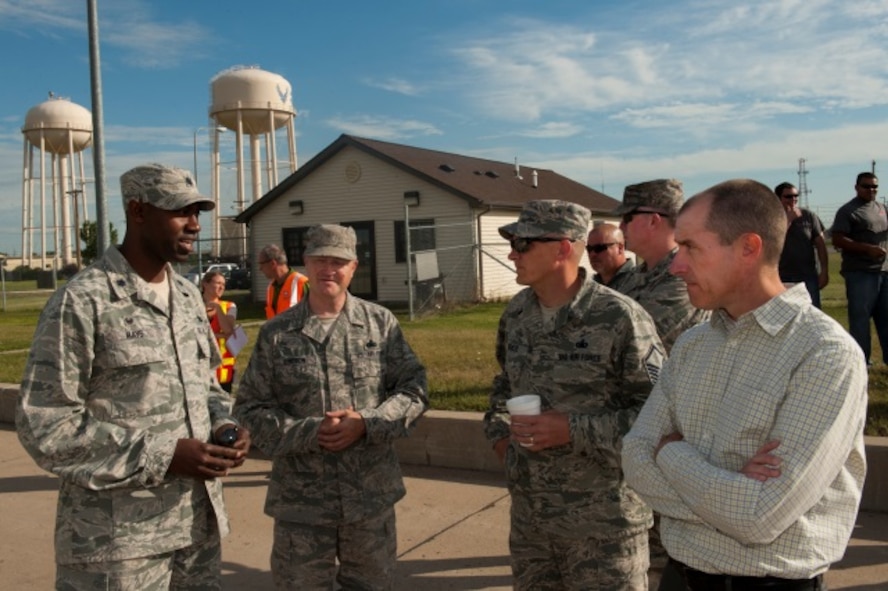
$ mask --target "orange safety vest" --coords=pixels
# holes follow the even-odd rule
[[[217,379],[220,384],[225,384],[231,382],[233,378],[235,362],[235,357],[228,350],[225,344],[227,339],[220,336],[216,336],[217,343],[221,354],[222,360],[221,364],[217,367]],[[218,319],[218,315],[214,315],[210,321],[210,324],[214,334],[217,335],[222,330]],[[220,300],[220,307],[223,314],[227,313],[232,302]]]
[[[292,271],[286,278],[281,288],[276,301],[274,301],[274,288],[275,286],[273,281],[268,284],[267,290],[265,311],[267,320],[291,307],[302,300],[307,290],[308,282],[308,278],[300,273]],[[295,289],[295,300],[293,297]]]

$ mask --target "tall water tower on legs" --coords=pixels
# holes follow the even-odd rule
[[[246,187],[246,167],[244,159],[244,135],[248,136],[250,147],[249,167],[251,182],[250,204],[263,195],[263,184],[268,190],[278,184],[279,163],[276,130],[286,128],[288,156],[284,164],[291,175],[297,167],[294,121],[296,113],[292,103],[292,91],[290,83],[281,76],[255,67],[235,67],[217,74],[211,81],[211,105],[208,113],[214,124],[234,131],[236,135],[235,160],[237,190],[235,208],[238,214],[248,205]],[[216,214],[213,233],[217,239],[213,254],[237,254],[245,261],[247,256],[246,227],[237,228],[239,243],[235,252],[220,242],[223,232],[221,215]],[[212,173],[212,191],[217,203],[216,212],[220,212],[220,174],[219,135],[218,130],[213,134]],[[264,143],[264,152],[260,143]],[[228,224],[235,224],[229,219]]]
[[[31,108],[26,115],[24,127],[22,222],[22,255],[24,264],[33,268],[34,235],[39,229],[41,269],[46,268],[47,205],[47,184],[50,192],[52,212],[51,223],[54,257],[64,265],[72,264],[71,237],[79,246],[79,225],[88,218],[85,188],[86,183],[83,152],[92,142],[92,118],[89,110],[66,99],[54,97],[51,92],[48,100]],[[36,209],[39,226],[35,226],[35,195],[39,196],[39,205]],[[49,171],[47,172],[47,152],[50,156]]]

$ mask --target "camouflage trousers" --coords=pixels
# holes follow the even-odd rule
[[[218,591],[221,587],[221,543],[218,531],[214,531],[203,541],[188,547],[154,556],[116,561],[57,565],[56,580],[56,591]]]
[[[647,529],[636,534],[605,539],[591,538],[571,538],[554,535],[529,526],[513,516],[509,541],[515,590],[520,591],[648,591],[647,573],[649,564]]]
[[[271,559],[271,569],[275,586],[277,590],[326,591],[334,589],[334,580],[345,590],[391,591],[393,584],[397,543],[394,507],[391,507],[368,518],[354,522],[334,524],[306,524],[276,520],[274,527],[274,540]]]

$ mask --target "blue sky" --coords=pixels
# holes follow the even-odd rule
[[[206,126],[210,79],[234,65],[255,65],[285,77],[293,87],[299,163],[304,163],[343,133],[552,169],[620,199],[624,185],[665,176],[682,179],[688,196],[727,178],[752,177],[772,186],[784,180],[797,183],[798,160],[807,159],[809,204],[829,225],[838,206],[853,195],[854,176],[876,161],[877,175],[888,163],[888,0],[659,1],[463,0],[301,2],[290,0],[98,0],[101,50],[109,216],[123,230],[118,181],[120,173],[139,163],[157,161],[192,168],[195,130]],[[0,250],[16,255],[21,251],[22,127],[27,110],[47,99],[49,91],[90,109],[89,62],[85,2],[72,0],[0,0],[0,48],[4,89],[0,96]],[[205,133],[198,136],[200,187],[209,192]]]

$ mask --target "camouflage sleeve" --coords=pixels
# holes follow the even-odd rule
[[[617,390],[610,398],[605,411],[592,414],[571,414],[569,418],[571,437],[574,452],[581,454],[597,454],[618,459],[622,443],[622,437],[628,432],[656,382],[665,357],[662,345],[650,316],[638,305],[633,305],[614,328],[615,336],[610,360],[615,376]]]
[[[668,353],[675,342],[682,332],[695,325],[706,321],[710,314],[706,311],[697,309],[691,304],[687,294],[687,289],[683,280],[674,277],[657,285],[654,292],[640,297],[639,300],[654,320],[657,330]]]
[[[505,338],[507,317],[505,312],[500,319],[497,332],[495,354],[497,362],[501,369],[500,373],[494,377],[489,408],[486,412],[483,419],[485,434],[490,443],[494,444],[501,439],[509,437],[510,433],[508,419],[509,415],[506,409],[506,400],[510,397],[511,391],[510,379],[505,369]]]
[[[360,413],[364,418],[366,430],[366,439],[368,443],[385,443],[406,436],[414,423],[428,408],[428,389],[425,369],[407,342],[394,316],[386,313],[385,326],[386,343],[385,350],[386,356],[384,360],[385,391],[384,400],[375,408],[362,409]]]
[[[63,289],[56,292],[47,304],[37,325],[22,383],[16,411],[16,424],[19,438],[23,446],[41,467],[78,486],[93,490],[101,490],[153,486],[162,482],[176,446],[177,436],[171,432],[165,433],[125,427],[98,418],[96,413],[87,409],[90,379],[93,373],[95,321],[94,302]]]
[[[273,456],[321,451],[317,441],[317,434],[323,417],[319,416],[296,417],[286,412],[278,402],[274,388],[274,360],[273,355],[276,345],[273,332],[268,330],[269,324],[261,328],[247,368],[242,379],[238,385],[233,411],[234,418],[239,421],[250,430],[252,444],[269,456]]]

